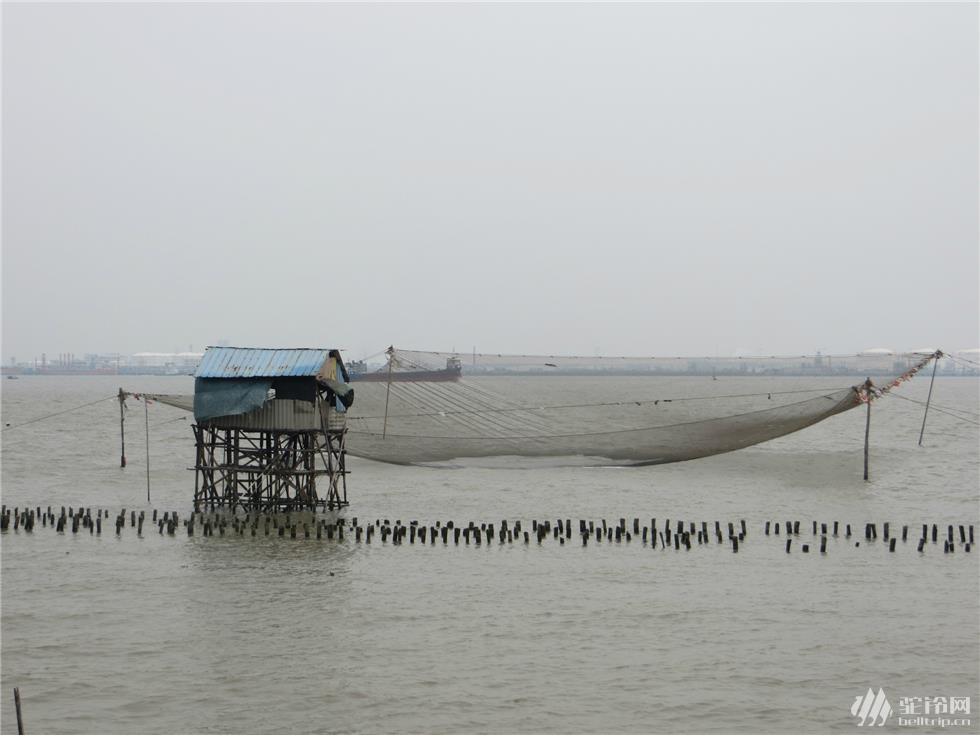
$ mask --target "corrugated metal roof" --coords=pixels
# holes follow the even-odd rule
[[[317,375],[326,361],[330,358],[330,349],[269,349],[222,347],[207,347],[194,377],[205,378],[299,377],[312,376]]]

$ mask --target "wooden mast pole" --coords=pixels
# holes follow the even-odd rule
[[[864,448],[864,472],[863,479],[868,482],[869,476],[869,439],[870,433],[872,382],[869,376],[864,385],[867,406],[866,425]]]
[[[149,433],[148,410],[148,399],[144,394],[143,398],[145,414],[146,438],[146,463],[147,485],[147,502],[150,503],[150,465],[149,461],[150,457],[149,452]]]
[[[22,716],[20,692],[18,687],[14,687],[13,690],[15,705],[17,723],[18,731],[18,735],[24,735],[25,730],[24,728]]]
[[[922,447],[925,426],[932,395],[934,382],[938,365],[938,361],[942,354],[939,350],[934,354],[934,365],[927,398],[918,445]]]
[[[124,403],[126,394],[120,386],[118,397],[120,408],[120,419],[121,441],[121,452],[120,467],[125,469],[126,465],[124,427],[124,410],[125,406]]]
[[[385,410],[383,428],[383,433],[382,438],[386,438],[386,432],[391,385],[394,356],[394,347],[390,346],[387,351],[388,357],[388,369]]]

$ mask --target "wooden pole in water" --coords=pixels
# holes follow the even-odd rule
[[[147,502],[150,503],[150,479],[149,446],[149,433],[148,410],[148,402],[146,397],[144,394],[143,398],[145,414],[146,440],[146,463],[147,485]]]
[[[918,445],[922,447],[925,425],[931,399],[936,372],[938,365],[938,360],[942,353],[937,351],[934,356],[934,365],[928,393],[927,400],[924,412],[923,419]]]
[[[122,388],[120,386],[118,397],[120,408],[121,450],[120,468],[125,468],[126,466],[125,447],[124,428],[124,406],[125,394]]]
[[[388,369],[386,395],[385,409],[382,438],[386,438],[386,432],[388,413],[391,384],[394,355],[394,349],[391,345],[387,351],[388,357]]]
[[[18,735],[24,735],[24,729],[22,717],[21,703],[19,691],[19,687],[14,687],[13,692],[14,696],[18,731]]]
[[[870,431],[871,409],[871,389],[872,383],[869,376],[864,386],[867,406],[866,425],[864,448],[864,473],[863,478],[866,482],[869,478],[869,441]]]

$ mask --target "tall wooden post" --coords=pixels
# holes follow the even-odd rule
[[[118,398],[120,406],[120,419],[121,441],[121,462],[120,467],[125,469],[126,465],[125,449],[124,426],[124,411],[125,407],[124,403],[126,394],[120,386]]]
[[[936,372],[938,365],[938,360],[942,353],[937,351],[934,356],[934,366],[930,383],[922,424],[918,445],[922,447],[925,426],[931,399]]]
[[[391,387],[392,373],[394,358],[394,349],[391,345],[387,351],[389,360],[388,365],[387,385],[386,394],[385,409],[383,427],[382,439],[386,439],[386,431],[388,415],[390,393]]]
[[[870,431],[871,409],[871,389],[872,383],[869,377],[864,385],[867,406],[865,439],[864,446],[864,476],[863,478],[866,482],[869,478],[869,441]]]
[[[145,413],[146,441],[146,464],[147,486],[147,502],[150,503],[150,488],[149,441],[148,403],[148,398],[144,395],[143,398]]]
[[[18,687],[14,687],[13,691],[14,695],[16,715],[18,731],[18,735],[24,735],[24,728],[22,716],[20,695]]]

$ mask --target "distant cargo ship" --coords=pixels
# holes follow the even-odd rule
[[[374,371],[367,371],[365,362],[353,361],[347,364],[348,375],[351,382],[405,382],[446,382],[459,380],[462,373],[462,365],[460,359],[456,357],[448,357],[445,368],[436,370],[414,369],[410,370],[381,368]]]

